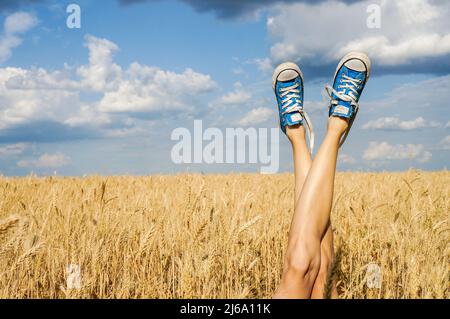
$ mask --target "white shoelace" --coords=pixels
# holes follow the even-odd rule
[[[296,111],[301,112],[302,110],[300,93],[300,89],[298,89],[299,85],[299,83],[297,83],[293,85],[288,87],[282,88],[280,88],[280,92],[281,104],[283,110],[282,115],[283,115],[287,113],[291,113]]]
[[[337,88],[343,90],[339,92],[329,85],[326,85],[325,88],[331,100],[330,107],[334,105],[338,105],[339,101],[333,98],[333,94],[339,99],[343,101],[348,102],[354,107],[354,117],[353,115],[349,122],[349,125],[340,142],[341,147],[344,143],[353,124],[354,119],[359,109],[359,105],[356,99],[359,94],[357,90],[361,84],[362,80],[352,78],[346,75],[343,75],[340,82],[341,83]],[[348,94],[345,93],[345,89],[349,89]]]
[[[301,114],[307,126],[310,143],[310,150],[312,155],[314,147],[314,132],[312,124],[306,112],[304,112],[301,102],[299,83],[294,84],[294,85],[280,89],[280,94],[282,110],[282,115],[289,113],[298,112]]]
[[[331,105],[337,105],[338,101],[333,98],[333,94],[341,100],[346,102],[350,102],[352,106],[353,106],[357,109],[359,108],[359,104],[356,100],[359,94],[357,90],[361,84],[362,80],[352,78],[346,75],[343,75],[340,82],[341,83],[338,87],[338,89],[342,89],[342,91],[337,91],[329,85],[325,87],[328,94],[331,100]],[[349,89],[349,93],[345,94],[345,89]]]

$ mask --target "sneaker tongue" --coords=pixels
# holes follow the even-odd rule
[[[302,119],[302,115],[298,112],[292,112],[294,113],[289,113],[285,115],[286,124],[289,126],[291,126],[296,125],[301,123],[303,118]]]
[[[342,101],[343,100],[338,100],[338,103],[334,108],[332,113],[336,115],[347,117],[351,114],[351,109],[352,107],[350,102]]]

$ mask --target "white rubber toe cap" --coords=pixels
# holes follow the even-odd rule
[[[275,85],[277,80],[286,81],[291,80],[297,77],[298,76],[300,76],[303,83],[303,76],[301,71],[297,64],[296,64],[292,62],[286,62],[277,66],[274,71],[272,78],[272,88],[275,89]]]

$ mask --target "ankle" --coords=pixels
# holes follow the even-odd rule
[[[286,130],[286,134],[288,138],[293,145],[295,144],[302,143],[306,143],[306,135],[304,127],[300,125],[297,125],[288,127],[287,125]]]
[[[341,136],[347,129],[349,124],[348,123],[349,120],[344,118],[333,116],[331,116],[328,121],[327,133],[329,134]]]

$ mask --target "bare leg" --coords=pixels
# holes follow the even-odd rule
[[[325,237],[324,248],[329,247],[329,237],[325,236],[330,220],[330,216],[333,194],[336,162],[340,138],[348,125],[347,121],[333,116],[329,120],[327,134],[308,173],[295,209],[294,216],[291,226],[284,270],[280,286],[275,294],[274,298],[310,298],[312,294],[314,285],[321,267],[321,240]]]
[[[306,143],[306,135],[304,127],[299,125],[291,127],[287,127],[286,130],[287,135],[292,145],[294,161],[295,187],[295,203],[294,207],[297,207],[300,194],[312,163],[312,159]],[[324,288],[327,281],[329,270],[332,264],[334,255],[333,240],[333,234],[331,224],[330,224],[322,240],[321,247],[321,263],[319,273],[313,288],[312,298],[322,299],[324,295]],[[337,299],[337,291],[333,282],[332,292],[331,296]]]
[[[312,299],[323,299],[325,294],[325,286],[327,283],[328,278],[334,259],[333,232],[331,224],[330,224],[327,229],[322,239],[321,246],[321,262],[319,271],[315,282],[313,288],[311,296]],[[338,299],[338,294],[335,281],[332,282],[330,297],[333,299]]]
[[[312,164],[312,159],[306,142],[306,138],[305,127],[296,125],[298,126],[286,127],[286,132],[289,139],[292,145],[294,162],[295,188],[294,207],[297,206],[301,191],[309,171]]]

